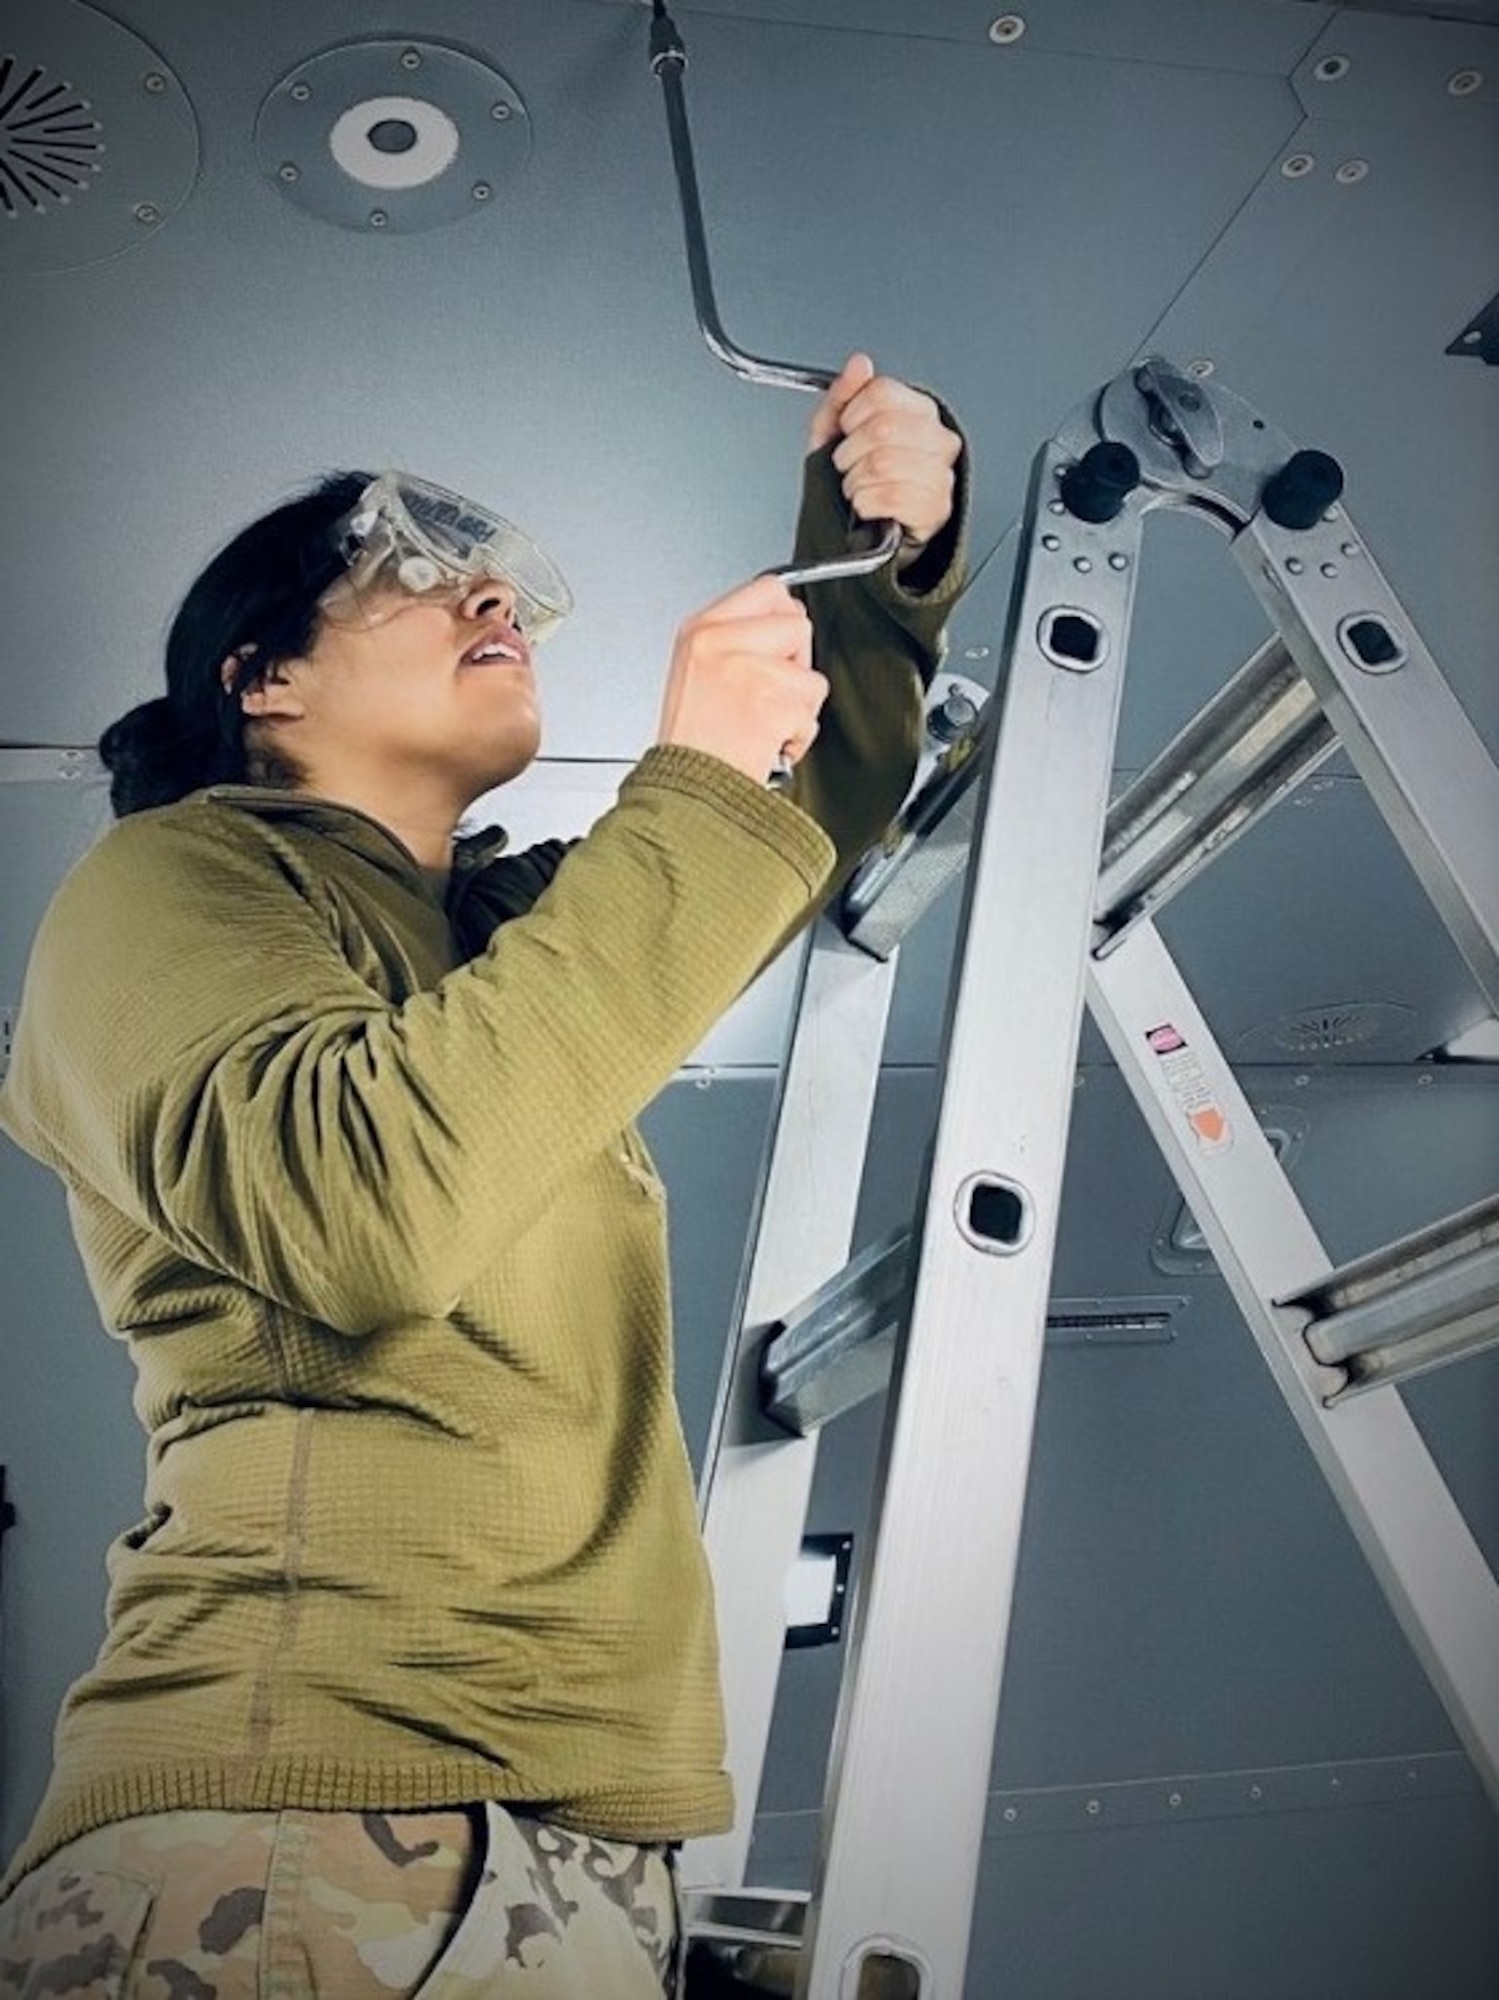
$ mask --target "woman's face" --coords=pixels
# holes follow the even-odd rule
[[[508,583],[486,580],[469,587],[417,597],[390,586],[340,603],[322,617],[309,656],[286,667],[298,709],[286,746],[323,784],[334,786],[344,774],[358,773],[363,781],[448,778],[466,802],[527,768],[540,747],[540,713],[530,645],[515,620],[516,593]]]

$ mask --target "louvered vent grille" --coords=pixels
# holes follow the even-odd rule
[[[13,221],[25,215],[43,215],[87,192],[101,168],[104,148],[101,126],[84,95],[43,67],[12,54],[0,53],[0,217]]]

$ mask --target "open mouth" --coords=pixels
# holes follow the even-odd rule
[[[519,633],[509,632],[503,635],[491,634],[472,645],[461,657],[461,665],[479,665],[505,661],[526,666],[530,665],[529,649]]]

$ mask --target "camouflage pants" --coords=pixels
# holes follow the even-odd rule
[[[492,1805],[465,1810],[393,1814],[175,1812],[127,1820],[82,1836],[23,1879],[0,1908],[0,1997],[24,2000],[412,2000],[657,2000],[680,1993],[680,1949],[673,1861],[668,1849],[601,1840]]]

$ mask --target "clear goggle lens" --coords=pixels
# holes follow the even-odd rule
[[[444,488],[400,474],[386,472],[367,487],[356,504],[331,530],[333,543],[349,569],[322,598],[328,615],[370,615],[378,599],[395,591],[417,599],[461,596],[489,579],[506,584],[515,592],[515,619],[533,646],[549,636],[573,607],[572,595],[559,570],[531,539],[507,520]]]

